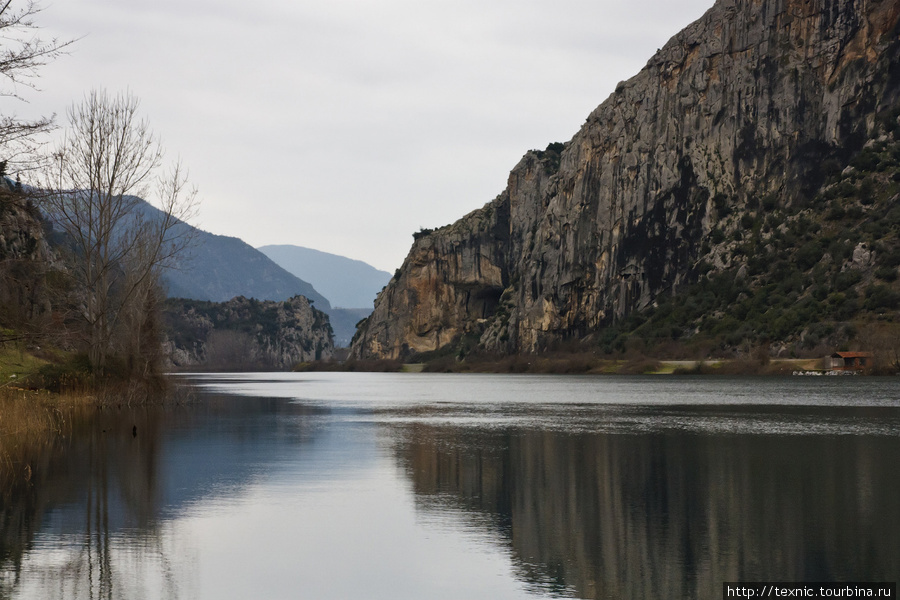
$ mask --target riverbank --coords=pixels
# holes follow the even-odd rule
[[[821,370],[821,359],[816,358],[788,359],[750,359],[670,360],[645,357],[611,359],[599,357],[591,353],[554,353],[542,355],[519,355],[499,357],[470,357],[460,361],[453,357],[442,357],[431,361],[405,363],[393,360],[339,361],[322,361],[299,364],[294,371],[348,371],[393,372],[470,373],[596,374],[621,375],[756,375],[769,376],[790,375],[798,371],[811,372]]]

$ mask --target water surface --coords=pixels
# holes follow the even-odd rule
[[[200,391],[195,403],[163,409],[110,408],[80,423],[71,436],[34,456],[31,481],[4,496],[0,514],[0,597],[21,598],[719,598],[723,581],[895,581],[900,570],[897,466],[900,462],[900,380],[889,378],[805,378],[629,377],[316,373],[194,376]]]

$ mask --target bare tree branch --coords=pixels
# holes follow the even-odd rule
[[[42,186],[46,191],[42,202],[50,218],[67,236],[72,246],[70,270],[84,294],[82,316],[90,332],[89,356],[94,367],[102,370],[115,346],[141,347],[141,333],[148,318],[146,311],[153,304],[159,275],[192,241],[192,230],[182,222],[196,210],[196,191],[188,188],[184,169],[178,163],[167,173],[162,173],[162,147],[146,121],[138,117],[139,101],[128,93],[113,97],[102,91],[93,91],[67,112],[71,127],[52,156],[53,168],[46,173]],[[142,204],[137,194],[145,195],[154,191],[159,214]]]
[[[24,97],[20,93],[21,88],[37,89],[36,81],[39,69],[64,53],[75,40],[61,40],[57,38],[42,40],[37,33],[38,27],[32,19],[43,10],[32,0],[21,2],[19,8],[14,7],[13,0],[0,1],[0,97],[14,98],[24,102]],[[36,138],[53,128],[54,117],[45,117],[25,121],[12,114],[0,115],[0,160],[5,160],[18,171],[33,169],[41,144]]]

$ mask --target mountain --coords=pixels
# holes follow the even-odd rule
[[[289,245],[268,245],[257,248],[277,264],[297,277],[309,282],[328,299],[334,307],[351,308],[372,308],[376,295],[381,291],[391,278],[391,274],[377,269],[364,262],[304,247]]]
[[[758,345],[791,352],[819,343],[867,342],[856,324],[898,321],[898,215],[900,170],[900,4],[894,0],[719,0],[705,15],[672,38],[635,77],[618,85],[569,142],[526,153],[510,174],[507,187],[496,199],[445,228],[420,231],[402,267],[375,301],[374,312],[360,328],[352,349],[352,356],[398,358],[453,348],[505,353],[534,352],[574,340],[614,350],[694,343],[733,350]]]
[[[327,312],[331,306],[328,300],[310,284],[298,278],[276,264],[266,256],[238,238],[223,236],[196,230],[195,244],[180,261],[177,268],[166,272],[164,276],[169,296],[223,302],[239,295],[264,300],[282,301],[297,295],[302,295],[315,302],[318,308]]]
[[[372,308],[332,308],[327,312],[333,329],[335,346],[343,348],[348,348],[357,329],[356,325],[372,313]]]
[[[193,235],[193,242],[188,250],[179,256],[173,267],[164,271],[163,280],[169,297],[223,302],[239,296],[262,300],[283,301],[297,295],[303,295],[317,304],[317,308],[326,311],[330,309],[330,302],[308,283],[298,278],[276,264],[263,254],[238,238],[212,234],[196,228],[184,222],[175,224],[175,235]],[[140,198],[134,198],[136,212],[146,219],[159,218],[160,210]]]

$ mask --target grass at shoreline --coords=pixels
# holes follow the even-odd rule
[[[69,432],[74,415],[78,412],[91,409],[94,405],[94,397],[85,395],[60,395],[41,390],[26,390],[8,387],[0,388],[0,484],[4,487],[14,480],[29,481],[32,469],[27,457],[36,455],[34,448],[52,443]]]
[[[19,381],[39,371],[39,369],[49,362],[27,351],[20,349],[10,347],[0,346],[0,387],[6,387]]]

